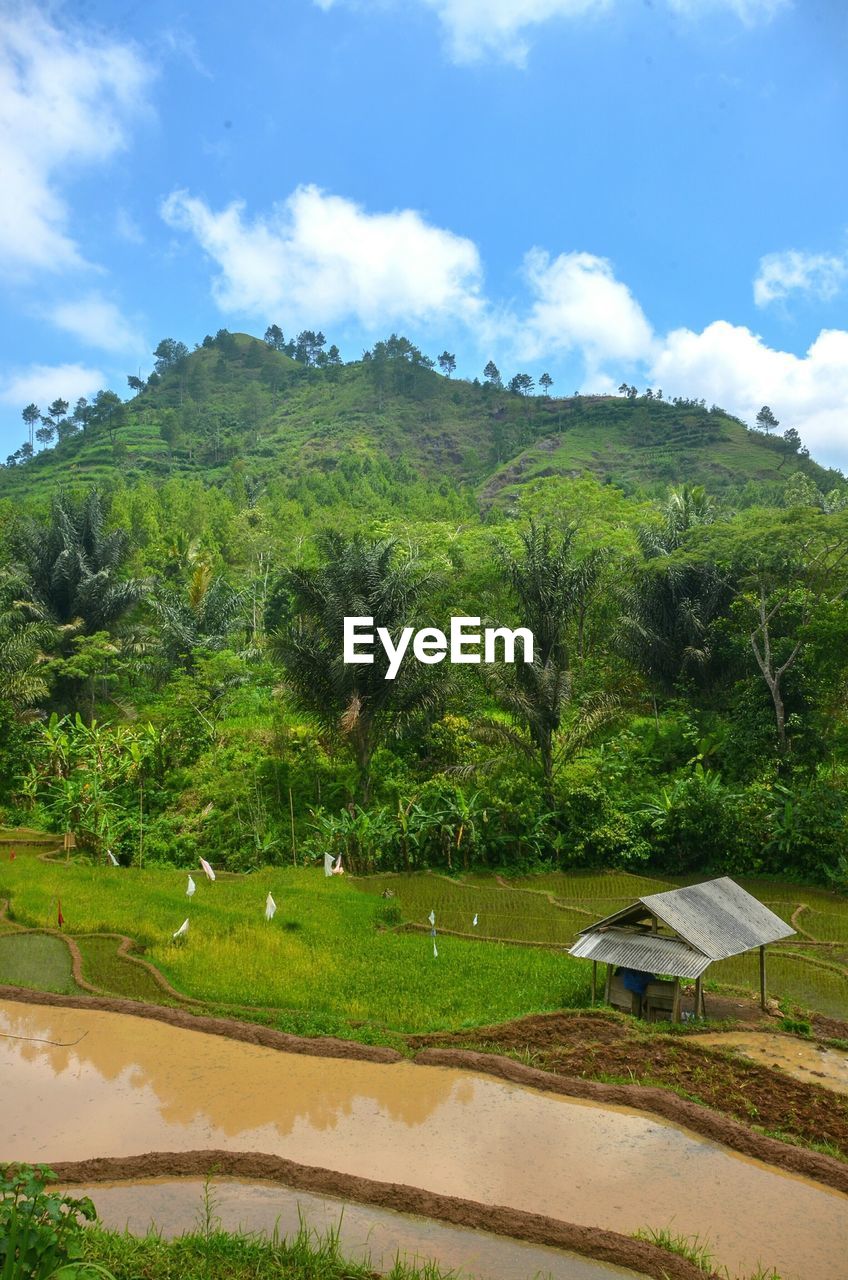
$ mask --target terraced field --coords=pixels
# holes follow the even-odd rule
[[[438,930],[455,931],[468,936],[568,948],[583,927],[627,905],[643,894],[661,892],[692,881],[637,876],[626,873],[550,873],[508,880],[477,875],[456,880],[430,873],[378,876],[356,881],[362,891],[387,895],[386,913],[410,925],[429,928],[428,914],[434,910]],[[816,886],[801,886],[769,879],[741,878],[739,883],[797,929],[797,937],[769,948],[768,983],[771,994],[833,1017],[848,1018],[848,899]],[[758,989],[758,958],[754,953],[713,964],[706,975],[707,990],[723,986],[742,991]]]
[[[68,945],[55,931],[58,897],[79,956],[77,978],[101,992],[160,1003],[186,1000],[261,1010],[299,1030],[341,1031],[350,1019],[404,1031],[463,1025],[528,1012],[587,1003],[589,966],[564,956],[580,929],[645,894],[673,888],[682,881],[623,873],[550,873],[507,880],[491,874],[450,878],[433,873],[325,880],[318,868],[267,868],[248,877],[228,877],[201,888],[190,904],[185,897],[185,872],[163,868],[144,870],[100,867],[55,855],[55,838],[21,830],[0,834],[0,981],[56,991],[76,989]],[[742,879],[741,884],[796,928],[797,937],[769,948],[769,993],[831,1017],[848,1018],[848,899],[820,888],[772,880]],[[707,991],[723,987],[745,992],[758,989],[757,957],[752,954],[713,964],[706,975]],[[170,937],[187,914],[192,920],[189,946],[175,946]],[[261,914],[269,889],[281,907],[270,929]],[[431,951],[429,912],[435,912],[438,956]],[[22,927],[55,932],[23,934]]]
[[[173,868],[124,868],[93,864],[81,858],[51,860],[49,846],[17,843],[13,862],[0,838],[0,907],[7,902],[6,955],[0,957],[0,984],[42,986],[21,952],[36,929],[48,943],[79,954],[77,977],[100,992],[159,1003],[186,1002],[265,1022],[301,1034],[354,1034],[363,1039],[386,1039],[400,1033],[457,1027],[588,1003],[590,978],[584,965],[547,947],[514,947],[493,940],[478,947],[452,937],[441,941],[436,956],[430,939],[394,929],[379,898],[361,893],[350,877],[324,877],[322,868],[265,868],[248,876],[222,875],[212,884],[196,871],[197,893],[186,898],[187,873]],[[272,922],[265,920],[265,902],[269,891],[279,908]],[[191,923],[186,938],[176,942],[173,936],[186,918]],[[65,924],[57,929],[59,899]]]

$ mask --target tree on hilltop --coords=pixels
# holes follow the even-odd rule
[[[285,338],[282,330],[277,324],[272,324],[267,327],[264,335],[264,342],[272,349],[278,351],[283,351],[285,348]]]
[[[189,356],[189,349],[184,343],[170,338],[162,339],[154,351],[155,361],[155,372],[161,375],[182,363]]]
[[[508,385],[508,389],[516,394],[526,396],[530,394],[535,386],[535,380],[528,374],[524,372],[515,375],[510,381]]]
[[[39,421],[41,417],[40,410],[36,404],[31,403],[22,410],[22,417],[28,429],[30,446],[32,447],[35,427],[35,423]]]
[[[52,420],[48,418],[44,418],[40,427],[36,430],[35,435],[36,439],[43,448],[48,447],[54,438],[56,433],[56,426]]]
[[[765,431],[767,435],[779,426],[779,422],[768,405],[764,405],[756,416],[756,420],[758,428]]]
[[[325,357],[323,349],[326,344],[326,336],[320,331],[316,332],[305,330],[297,335],[294,352],[294,358],[299,362],[311,367],[317,366],[322,363]]]

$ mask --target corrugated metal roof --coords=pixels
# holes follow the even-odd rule
[[[583,933],[569,951],[571,955],[658,974],[694,979],[704,972],[711,962],[711,958],[681,941],[651,934],[641,934],[610,928],[602,932]]]
[[[699,884],[642,897],[634,904],[582,930],[581,935],[594,932],[598,928],[638,917],[640,903],[646,909],[644,914],[652,914],[712,961],[743,953],[755,947],[792,936],[796,933],[792,928],[729,877],[722,877]]]

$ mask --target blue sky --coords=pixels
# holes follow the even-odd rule
[[[254,0],[246,5],[89,2],[81,5],[0,5],[0,271],[3,279],[0,366],[0,457],[22,443],[22,406],[126,387],[126,374],[150,371],[152,347],[165,335],[193,344],[217,329],[321,328],[349,360],[392,330],[404,333],[430,354],[456,352],[459,373],[472,378],[493,357],[503,373],[550,371],[556,394],[611,389],[623,380],[716,402],[750,420],[764,402],[825,461],[848,469],[848,129],[848,11],[840,0],[410,0]]]

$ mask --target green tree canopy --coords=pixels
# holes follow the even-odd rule
[[[319,540],[320,564],[314,568],[291,568],[281,577],[270,597],[267,618],[271,652],[285,668],[288,683],[299,705],[316,716],[329,732],[340,737],[350,746],[356,763],[363,804],[369,799],[371,762],[376,746],[390,734],[398,732],[413,718],[437,706],[433,669],[411,661],[403,662],[395,679],[386,679],[388,660],[380,645],[375,645],[373,665],[344,664],[343,655],[344,617],[372,616],[375,627],[384,626],[396,642],[403,628],[413,624],[423,604],[427,578],[412,557],[401,558],[397,544],[391,539],[374,540],[359,536],[348,539],[337,533],[324,533]]]

